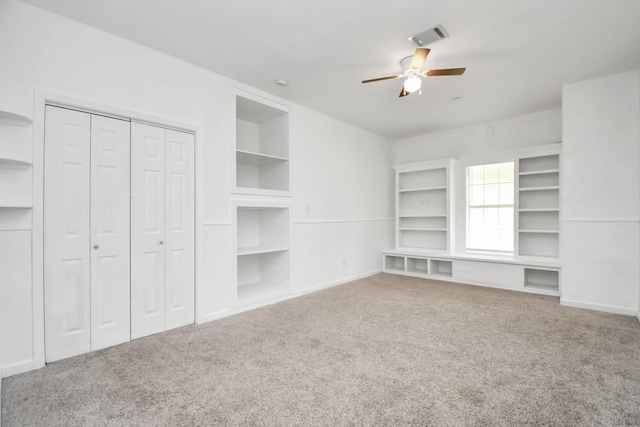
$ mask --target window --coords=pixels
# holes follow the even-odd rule
[[[467,167],[467,250],[513,252],[514,248],[514,162],[500,163]]]

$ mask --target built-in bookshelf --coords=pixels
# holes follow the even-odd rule
[[[529,148],[520,152],[517,161],[517,212],[516,216],[517,232],[517,255],[521,257],[549,258],[554,259],[559,257],[560,223],[559,219],[560,213],[559,196],[560,188],[560,148],[558,143],[544,146]]]
[[[287,107],[261,97],[242,92],[234,93],[235,115],[235,142],[234,146],[235,162],[235,188],[233,192],[237,193],[271,195],[287,195],[289,191],[289,175],[290,171],[289,158],[289,112]]]
[[[26,127],[32,124],[32,120],[27,117],[7,111],[0,111],[0,230],[31,229],[32,187],[32,150],[30,137],[31,133]]]
[[[289,236],[290,210],[288,206],[277,206],[272,203],[248,202],[239,202],[236,206],[236,222],[237,300],[239,304],[243,304],[265,300],[285,294],[290,291],[289,273],[290,269]]]
[[[452,170],[453,158],[435,161],[412,163],[395,166],[396,180],[396,245],[397,249],[446,252],[450,251],[452,238],[451,226],[452,222],[452,211],[451,207],[452,195]]]

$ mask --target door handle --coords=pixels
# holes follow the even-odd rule
[[[164,244],[164,241],[159,241],[159,244],[162,245]]]
[[[99,249],[99,245],[95,244],[97,245],[95,245],[92,247],[96,250]]]

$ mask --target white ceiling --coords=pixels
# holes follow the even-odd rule
[[[640,0],[397,0],[388,2],[365,0],[227,0],[22,0],[28,3],[118,35],[300,104],[394,139],[455,127],[463,126],[560,107],[562,86],[567,83],[637,68],[640,64]],[[451,37],[426,46],[432,49],[423,69],[467,67],[467,73],[458,77],[433,77],[424,79],[422,94],[399,98],[400,79],[362,85],[360,80],[401,73],[399,61],[414,52],[415,45],[406,38],[441,23]],[[274,84],[277,79],[289,80],[289,86],[281,87]]]

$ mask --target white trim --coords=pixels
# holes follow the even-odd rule
[[[256,303],[231,309],[231,308],[224,309],[202,316],[202,323],[216,320],[256,309],[262,307],[275,304],[284,301],[292,299],[308,294],[316,292],[333,287],[346,284],[350,282],[368,277],[381,273],[381,270],[377,269],[369,272],[340,279],[336,281],[328,282],[306,289],[298,291],[294,291],[283,296],[278,297]]]
[[[636,311],[636,316],[639,322],[640,320],[640,311],[638,311],[637,313]]]
[[[603,218],[599,219],[579,218],[561,218],[559,222],[576,223],[588,222],[595,223],[631,223],[640,222],[640,217],[636,218]]]
[[[293,221],[294,226],[295,225],[322,224],[346,223],[369,222],[377,222],[394,221],[394,218],[362,218],[358,219],[352,218],[350,219],[345,219],[323,220],[297,220]]]
[[[601,304],[596,304],[587,302],[572,300],[561,298],[560,301],[560,305],[577,308],[586,309],[605,312],[630,316],[639,315],[636,310],[613,306]]]
[[[44,279],[43,268],[44,258],[43,231],[44,213],[44,146],[45,124],[45,105],[55,105],[124,119],[194,134],[194,147],[195,163],[194,167],[195,223],[195,299],[194,322],[198,323],[202,316],[198,295],[202,294],[203,278],[202,265],[203,233],[199,232],[201,228],[204,207],[203,150],[202,127],[197,125],[164,118],[124,108],[106,105],[34,88],[33,153],[33,197],[32,272],[33,353],[33,359],[28,370],[45,367],[44,294]]]
[[[518,159],[551,155],[561,154],[561,140],[560,142],[547,144],[530,146],[513,150],[514,156]]]
[[[521,257],[519,258],[511,256],[488,255],[482,254],[451,254],[435,252],[424,252],[396,250],[384,250],[383,254],[414,257],[420,257],[437,258],[447,260],[457,260],[509,264],[536,267],[542,267],[560,271],[561,266],[557,259],[552,259],[548,260],[536,258],[532,259]]]
[[[30,371],[36,368],[34,365],[34,359],[28,359],[23,361],[7,365],[0,367],[0,379],[26,372]]]
[[[203,226],[209,227],[210,226],[231,226],[231,222],[229,221],[222,221],[218,222],[214,221],[208,221],[203,223]]]

